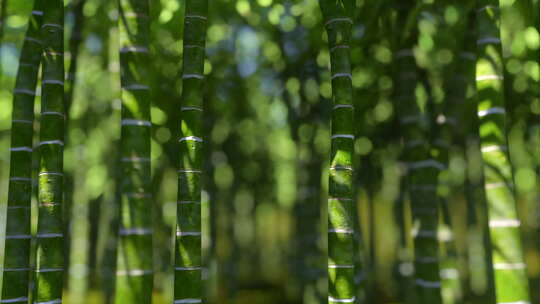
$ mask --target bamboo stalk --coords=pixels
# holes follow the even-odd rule
[[[121,175],[120,190],[121,194],[119,240],[117,259],[115,303],[151,303],[153,286],[152,202],[150,151],[150,138],[151,126],[150,115],[149,58],[149,5],[147,0],[120,0],[119,34],[120,38],[120,60],[122,93],[121,151]]]
[[[416,303],[442,303],[441,292],[440,267],[440,261],[438,241],[438,213],[439,198],[437,194],[438,173],[446,167],[430,153],[433,146],[429,139],[430,132],[428,107],[420,107],[421,102],[429,103],[431,96],[427,91],[425,81],[417,64],[414,54],[414,48],[418,38],[417,22],[418,12],[415,8],[414,1],[401,1],[398,10],[398,25],[411,24],[402,31],[403,35],[399,37],[398,48],[395,54],[396,70],[396,99],[403,139],[403,150],[402,157],[406,165],[406,188],[409,195],[412,214],[413,226],[412,236],[414,244],[414,260],[416,295]],[[419,89],[424,90],[426,100],[421,101],[417,93]]]
[[[175,252],[174,303],[185,303],[190,299],[194,303],[202,303],[202,290],[201,219],[201,176],[203,171],[202,156],[202,149],[204,142],[202,135],[203,98],[205,46],[206,37],[208,0],[187,0],[184,21],[183,62],[183,84],[179,146],[180,150],[180,161],[178,175],[178,189],[177,222]]]
[[[61,302],[62,296],[65,256],[64,258],[64,232],[62,211],[64,190],[63,161],[64,131],[65,116],[64,103],[64,57],[63,24],[64,18],[63,1],[59,0],[44,1],[44,12],[42,29],[43,47],[43,65],[40,138],[39,147],[40,159],[38,209],[37,250],[35,302]]]
[[[319,1],[328,38],[331,62],[331,74],[333,97],[333,107],[331,127],[331,146],[329,182],[328,213],[328,276],[329,290],[328,303],[356,303],[357,287],[355,281],[357,273],[357,261],[355,251],[355,240],[358,233],[355,229],[356,203],[354,199],[353,176],[354,134],[354,115],[351,67],[350,58],[350,43],[353,20],[351,14],[354,10],[354,1],[343,1],[342,6],[331,0]]]
[[[498,303],[525,302],[529,301],[528,285],[520,237],[520,222],[517,216],[516,204],[513,191],[513,177],[508,152],[506,133],[506,111],[504,95],[504,84],[503,63],[499,24],[500,16],[498,1],[494,0],[478,1],[477,18],[478,36],[476,42],[477,47],[476,80],[479,126],[482,156],[484,163],[485,186],[489,213],[489,223],[491,238],[493,245],[493,267],[495,275],[496,299]]]
[[[32,147],[34,112],[34,105],[39,66],[41,57],[42,43],[40,31],[42,22],[43,9],[41,0],[36,0],[30,18],[21,53],[15,88],[13,94],[13,107],[11,136],[10,177],[9,183],[5,246],[3,272],[2,301],[8,301],[16,299],[27,300],[28,294],[30,266],[30,226],[31,216],[30,212],[32,188],[32,159],[33,151]]]

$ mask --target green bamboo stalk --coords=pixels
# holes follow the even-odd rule
[[[73,200],[78,193],[85,191],[75,186],[74,177],[75,174],[71,174],[71,168],[66,168],[64,189],[65,193],[63,213],[65,217],[71,219],[65,222],[65,229],[70,229],[70,233],[65,240],[65,247],[69,249],[69,253],[66,257],[66,272],[69,276],[66,280],[66,287],[69,291],[70,302],[84,298],[86,283],[88,277],[87,264],[87,240],[85,233],[88,226],[88,222],[86,218],[88,212],[85,199]],[[73,96],[76,83],[76,78],[79,55],[79,50],[81,41],[85,18],[83,10],[86,0],[73,0],[68,9],[70,14],[74,19],[67,50],[70,54],[70,59],[68,63],[65,86],[65,108],[66,118],[65,129],[68,131],[72,125],[69,118],[70,109],[73,103]],[[84,170],[84,164],[77,162],[75,168],[75,172],[80,172]]]
[[[413,1],[400,1],[397,20],[399,25],[409,24],[400,32],[404,33],[398,44],[399,49],[395,54],[395,60],[397,69],[396,92],[397,108],[400,114],[400,124],[402,129],[404,150],[402,156],[407,165],[407,188],[409,195],[413,220],[413,228],[415,281],[417,296],[416,303],[442,303],[440,274],[439,269],[438,224],[438,209],[437,180],[439,171],[445,169],[444,165],[432,157],[430,153],[432,146],[429,140],[430,125],[427,107],[421,107],[417,89],[426,87],[421,78],[420,71],[414,56],[413,50],[418,38],[417,23],[418,14]],[[428,103],[429,94],[425,94],[423,102]]]
[[[466,170],[465,193],[467,200],[467,235],[466,242],[467,248],[465,254],[467,258],[466,273],[463,279],[464,291],[464,300],[468,303],[485,303],[490,304],[495,303],[495,286],[492,263],[492,244],[490,239],[489,230],[487,203],[485,194],[482,158],[480,146],[479,125],[477,114],[475,82],[476,50],[476,31],[465,30],[463,51],[459,53],[460,60],[456,74],[456,82],[462,82],[461,87],[458,83],[456,89],[464,100],[461,112],[462,122],[457,132],[463,134],[463,141],[459,144],[463,146],[466,163]],[[476,28],[476,3],[469,3],[470,7],[466,7],[462,15],[467,19],[467,29]]]
[[[83,30],[85,23],[85,18],[83,10],[86,0],[73,0],[72,7],[72,12],[74,20],[74,24],[69,42],[69,51],[71,54],[71,59],[69,63],[69,69],[67,73],[66,94],[65,98],[66,102],[66,114],[69,115],[69,111],[73,102],[73,95],[76,82],[77,71],[79,59],[79,53],[80,47],[83,37]]]
[[[119,0],[120,12],[119,24],[120,42],[120,59],[122,94],[121,151],[121,170],[122,174],[120,186],[121,198],[120,213],[119,244],[117,258],[115,302],[119,304],[130,303],[151,303],[153,286],[152,214],[151,209],[152,203],[150,149],[150,134],[151,130],[150,109],[149,65],[150,61],[148,46],[149,42],[149,5],[147,0]]]
[[[424,159],[425,156],[415,154],[425,154],[427,141],[424,137],[422,127],[426,120],[425,113],[421,113],[416,102],[415,90],[419,75],[414,55],[414,49],[417,38],[416,22],[411,22],[412,17],[416,18],[413,1],[395,1],[395,23],[393,28],[398,34],[394,39],[393,51],[394,55],[393,65],[394,73],[394,104],[398,113],[397,117],[401,131],[402,149],[400,158],[405,164],[414,162],[414,159]],[[418,277],[414,272],[415,268],[422,268],[424,264],[438,268],[438,251],[434,248],[425,252],[419,252],[421,247],[413,239],[414,246],[410,245],[411,235],[409,230],[422,212],[429,216],[437,214],[436,203],[425,206],[418,206],[418,202],[414,204],[411,190],[423,189],[414,185],[405,171],[400,183],[400,195],[396,203],[395,213],[400,235],[399,261],[397,267],[399,290],[399,300],[408,304],[418,303],[418,289],[423,288],[420,284],[429,282],[433,284],[422,284],[434,286],[435,291],[440,291],[440,284],[438,279],[427,281],[417,281]],[[413,215],[409,219],[409,209]],[[422,187],[426,189],[434,186]]]
[[[70,218],[70,222],[65,225],[71,233],[66,241],[69,252],[67,263],[67,288],[69,291],[69,302],[74,303],[85,303],[89,285],[90,271],[89,263],[91,250],[90,228],[91,220],[89,217],[89,204],[85,186],[86,178],[85,173],[88,168],[86,158],[76,151],[71,150],[70,153],[76,153],[75,159],[77,160],[73,175],[66,173],[65,198],[64,214]],[[74,123],[70,122],[69,115],[70,109],[73,104],[75,87],[77,83],[76,77],[79,58],[79,51],[82,38],[85,19],[83,11],[86,0],[75,0],[71,3],[70,12],[74,19],[69,45],[70,59],[68,71],[66,77],[65,92],[66,130],[70,130],[70,128]],[[74,128],[86,130],[86,125],[79,124]],[[73,178],[76,176],[80,178]]]
[[[412,249],[409,243],[408,222],[408,217],[406,213],[407,206],[406,195],[407,187],[405,179],[401,179],[399,186],[399,195],[396,200],[394,210],[394,218],[399,234],[399,241],[397,249],[397,259],[393,270],[396,282],[399,286],[397,293],[397,299],[405,304],[410,304],[415,303],[415,299],[414,284],[412,267],[413,263],[412,254]]]
[[[90,270],[88,265],[90,249],[89,227],[92,223],[89,221],[88,198],[85,185],[86,179],[85,172],[88,168],[87,161],[84,157],[78,157],[75,172],[80,178],[76,181],[75,186],[73,205],[69,214],[71,223],[70,224],[71,239],[69,246],[69,263],[69,269],[66,270],[67,274],[69,303],[87,303],[86,299],[89,285],[89,274]]]
[[[405,133],[404,138],[405,149],[404,158],[408,163],[407,185],[415,229],[413,235],[415,258],[415,281],[419,303],[441,303],[441,284],[439,275],[438,234],[438,197],[436,192],[438,171],[443,169],[445,165],[430,157],[428,144],[421,142],[425,141],[420,125],[427,120],[426,116],[418,112],[407,110],[405,108],[415,109],[413,105],[405,100],[414,100],[414,96],[408,95],[401,95],[400,101],[404,103],[403,112],[404,116],[401,120]],[[407,72],[401,72],[402,79],[407,76]]]
[[[462,61],[473,62],[460,51],[462,51],[465,32],[464,28],[467,24],[467,18],[458,18],[454,20],[444,17],[444,13],[452,8],[459,12],[459,16],[466,16],[466,11],[471,8],[471,3],[455,3],[451,1],[441,1],[430,7],[430,11],[439,17],[433,19],[438,32],[433,34],[435,47],[430,51],[431,61],[429,69],[430,84],[432,88],[434,101],[432,106],[434,110],[432,117],[435,137],[432,141],[432,145],[437,155],[436,159],[446,167],[452,158],[463,156],[464,146],[462,145],[464,136],[463,127],[466,123],[462,116],[466,84],[462,81],[463,76],[457,73],[459,65]],[[439,195],[441,221],[440,226],[439,240],[441,261],[440,260],[441,291],[444,304],[462,303],[462,290],[461,279],[464,273],[460,267],[457,244],[455,234],[456,224],[453,220],[452,215],[459,206],[463,196],[464,176],[447,170],[446,177],[439,181],[443,186],[450,190],[447,195]],[[456,54],[456,59],[444,62],[437,59],[437,54],[449,50],[452,54]]]
[[[96,239],[95,247],[95,254],[90,256],[90,265],[92,280],[93,288],[99,288],[102,292],[105,304],[113,303],[116,277],[116,265],[118,238],[115,234],[118,230],[120,203],[120,189],[122,172],[119,168],[120,143],[122,138],[113,136],[115,140],[111,140],[111,147],[106,149],[112,157],[106,162],[108,182],[104,193],[103,200],[98,207],[90,208],[91,217],[98,217],[97,224],[91,226],[91,233]],[[96,31],[103,39],[102,61],[103,71],[107,73],[111,82],[108,96],[115,97],[121,96],[121,86],[116,85],[121,82],[120,70],[116,68],[119,64],[118,48],[119,34],[119,22],[115,16],[108,16],[105,12],[118,9],[118,1],[110,1],[101,5],[99,27]]]
[[[43,47],[43,64],[40,141],[39,145],[40,161],[39,180],[37,244],[36,283],[34,302],[60,303],[62,298],[64,267],[64,232],[62,210],[64,186],[63,163],[64,128],[65,113],[64,106],[64,57],[63,24],[64,18],[63,1],[59,0],[44,1],[44,12],[42,29]]]
[[[460,278],[462,275],[459,265],[457,247],[455,240],[455,224],[452,220],[451,208],[455,208],[458,206],[451,206],[458,202],[459,197],[449,196],[439,196],[441,222],[439,225],[441,231],[439,235],[440,254],[441,258],[440,264],[441,292],[443,300],[445,304],[456,303],[461,303],[462,294]],[[439,157],[436,159],[446,167],[449,163],[449,150],[452,144],[450,137],[442,135],[436,140],[434,144],[438,149]],[[447,121],[459,122],[458,116],[450,115],[443,115],[438,117],[443,117]],[[449,134],[444,131],[448,131],[449,123],[444,123],[441,129],[442,133]],[[462,187],[451,187],[454,193],[462,193]],[[457,125],[451,124],[455,127]]]
[[[529,120],[527,126],[530,128],[529,133],[529,146],[535,167],[536,175],[536,184],[538,185],[540,178],[538,174],[540,166],[540,150],[537,148],[540,147],[540,115],[536,113]],[[531,296],[531,301],[535,303],[540,301],[540,265],[537,264],[529,268],[529,280]],[[537,1],[533,1],[532,10],[532,16],[533,24],[537,30],[540,30],[540,3]],[[530,250],[534,250],[536,253],[540,252],[540,234],[539,227],[535,225],[534,236],[530,238],[536,241]],[[535,91],[534,96],[537,102],[540,97],[539,85],[540,73],[537,69],[535,73],[533,89],[534,87]],[[537,49],[534,58],[536,58],[536,63],[538,63],[540,59],[540,53]],[[533,207],[535,212],[538,212],[540,206],[535,199],[534,201],[535,207]],[[540,193],[536,192],[536,198],[540,197]],[[526,254],[526,256],[532,257],[533,255]],[[530,214],[538,214],[536,213],[530,212]]]
[[[356,237],[355,225],[356,207],[354,198],[353,179],[354,131],[354,115],[350,51],[351,30],[353,25],[352,12],[354,12],[355,2],[350,0],[341,1],[327,0],[321,0],[320,5],[328,38],[331,60],[331,74],[333,98],[333,108],[331,126],[331,147],[329,181],[328,218],[328,303],[355,303],[357,292],[355,277],[357,273],[357,261],[354,248]]]
[[[291,239],[291,243],[294,248],[294,253],[291,260],[291,271],[294,271],[294,280],[292,285],[299,290],[294,292],[301,298],[300,303],[304,304],[321,303],[326,297],[317,287],[319,280],[327,275],[324,263],[326,258],[319,245],[321,217],[320,210],[322,199],[317,187],[321,184],[322,171],[321,164],[325,156],[317,151],[314,137],[320,127],[320,122],[313,123],[318,118],[318,106],[322,105],[318,99],[311,99],[301,92],[300,96],[302,105],[298,115],[293,115],[289,120],[292,126],[291,139],[297,143],[297,151],[304,151],[297,154],[295,171],[298,173],[296,182],[298,190],[293,211],[296,218],[295,227],[295,238]],[[296,75],[306,73],[304,80],[318,71],[306,69],[310,61],[315,57],[308,53],[310,60],[302,60],[291,66],[291,70],[296,71]],[[313,124],[310,136],[300,136],[300,126],[305,126],[308,122]],[[283,98],[293,99],[290,93]],[[295,110],[291,105],[289,114]],[[318,47],[313,49],[317,51]]]
[[[6,17],[7,5],[8,0],[1,0],[0,3],[0,41],[4,41],[5,24],[7,19]],[[4,71],[3,69],[2,62],[0,62],[0,77],[4,75]],[[2,58],[2,50],[0,47],[0,58]]]
[[[493,267],[495,275],[496,299],[498,303],[510,303],[515,302],[528,303],[529,299],[527,278],[521,245],[520,232],[520,221],[518,220],[513,190],[513,177],[508,152],[506,133],[506,115],[504,95],[503,72],[503,62],[499,26],[499,5],[497,0],[479,0],[477,10],[477,26],[478,30],[477,45],[476,79],[479,125],[482,155],[484,163],[485,188],[487,197],[490,232],[493,245]]]
[[[174,303],[202,303],[202,279],[201,275],[202,265],[201,242],[201,196],[202,152],[203,143],[202,131],[204,71],[205,47],[207,22],[208,0],[187,0],[184,19],[183,62],[183,84],[179,146],[180,150],[180,161],[178,175],[178,189],[177,222],[175,253]]]
[[[35,93],[41,56],[42,41],[40,33],[43,13],[41,0],[36,0],[31,13],[27,30],[21,53],[15,88],[13,92],[13,106],[11,140],[10,173],[7,214],[5,249],[4,255],[2,297],[0,301],[24,302],[28,301],[28,293],[30,266],[30,225],[31,217],[30,213],[32,186],[32,147]]]
[[[537,216],[539,211],[537,182],[538,178],[536,163],[538,159],[538,134],[539,129],[537,112],[533,110],[534,104],[538,102],[539,92],[538,80],[540,75],[537,69],[531,69],[531,62],[537,64],[538,50],[524,42],[528,41],[532,30],[536,31],[540,28],[535,27],[536,16],[538,11],[538,1],[522,0],[505,6],[502,10],[501,32],[503,51],[506,61],[513,64],[507,64],[505,72],[505,97],[512,102],[505,105],[508,113],[507,120],[509,155],[516,176],[515,191],[518,212],[522,221],[523,249],[528,272],[530,299],[532,303],[538,303],[540,299],[540,266],[536,261],[540,243]],[[513,47],[521,43],[525,47],[521,49]],[[536,182],[532,177],[536,174]],[[515,69],[516,63],[519,69]]]

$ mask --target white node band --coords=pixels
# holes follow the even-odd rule
[[[354,303],[356,301],[356,297],[348,298],[344,299],[340,299],[334,298],[330,296],[328,297],[328,301],[339,303]]]
[[[328,268],[333,269],[352,269],[356,266],[352,265],[328,265]]]
[[[34,271],[38,273],[53,272],[60,272],[65,270],[62,268],[42,268],[41,269],[37,269]]]
[[[427,288],[441,288],[441,282],[439,281],[428,281],[421,279],[416,279],[415,282],[416,285]]]
[[[354,106],[350,104],[338,104],[333,106],[333,110],[334,110],[342,108],[350,108],[354,109]]]
[[[34,123],[30,120],[15,119],[13,120],[12,121],[12,122],[17,123],[31,124]]]
[[[143,46],[125,46],[120,49],[120,53],[148,53],[149,51],[147,47]]]
[[[183,137],[179,139],[179,142],[186,141],[190,141],[203,142],[203,139],[199,137],[193,136],[186,136],[188,137]]]
[[[0,303],[19,303],[24,302],[25,304],[28,300],[28,298],[26,297],[17,297],[19,298],[6,299],[0,300]]]
[[[200,74],[183,74],[182,78],[185,79],[193,78],[198,79],[204,79],[204,76]]]
[[[151,270],[133,269],[129,270],[118,270],[116,273],[117,276],[140,276],[153,274],[153,271]]]
[[[494,145],[490,146],[486,146],[481,148],[481,151],[484,152],[502,151],[507,151],[507,149],[508,149],[506,145]]]
[[[32,236],[31,235],[21,234],[19,235],[7,235],[6,234],[5,239],[31,239]]]
[[[43,116],[50,115],[54,115],[61,116],[63,118],[65,117],[64,113],[53,111],[45,111],[40,114]]]
[[[494,263],[493,265],[494,269],[499,270],[517,270],[524,269],[526,268],[526,264],[524,263]]]
[[[342,77],[346,77],[352,80],[352,75],[349,73],[336,73],[331,76],[331,80],[335,79],[336,78]]]
[[[502,115],[506,114],[506,112],[504,108],[500,107],[493,107],[488,109],[479,111],[478,114],[479,117],[482,117],[493,114],[502,114]]]
[[[338,22],[346,22],[352,24],[354,24],[353,23],[352,19],[348,18],[344,17],[346,18],[341,17],[343,18],[333,18],[325,22],[325,26],[327,26],[333,23]]]
[[[330,50],[330,52],[333,52],[338,49],[348,49],[351,47],[348,45],[337,45],[333,47]]]
[[[43,82],[41,83],[45,84],[49,84],[64,85],[64,81],[60,80],[50,79],[45,79],[41,81]]]
[[[51,140],[49,141],[41,141],[39,144],[39,146],[46,145],[57,145],[64,146],[64,142],[60,140]]]
[[[354,135],[350,134],[336,134],[331,136],[331,139],[342,138],[354,139],[355,137]]]
[[[10,181],[22,181],[31,182],[32,180],[31,178],[23,177],[10,177]]]
[[[120,161],[125,162],[150,162],[151,160],[150,158],[146,157],[124,157],[120,159],[122,160]]]
[[[520,227],[521,223],[520,220],[514,219],[499,219],[495,220],[490,220],[489,223],[489,227],[495,228],[504,227]]]
[[[9,151],[16,152],[31,152],[34,150],[30,147],[14,147],[9,149],[11,150]]]
[[[444,170],[445,168],[444,164],[432,159],[427,159],[429,160],[426,160],[415,162],[410,163],[409,167],[413,170],[416,169],[430,168],[434,168],[440,170]]]
[[[182,108],[181,106],[181,111],[201,111],[202,113],[203,109],[199,107],[189,106],[183,106]]]
[[[121,125],[128,126],[142,126],[151,127],[152,125],[151,121],[144,120],[130,119],[122,119]]]
[[[59,172],[41,172],[37,175],[40,176],[52,175],[57,176],[63,176],[63,173]]]
[[[201,236],[201,232],[189,232],[177,231],[176,234],[176,236]]]
[[[207,20],[207,17],[199,15],[186,15],[185,18],[192,18],[204,20]]]
[[[184,299],[180,299],[174,300],[173,304],[189,304],[202,303],[202,299],[194,298],[188,298]]]
[[[124,236],[133,235],[150,235],[153,233],[153,229],[149,228],[122,228],[119,230],[119,234]]]
[[[349,234],[353,234],[356,232],[352,229],[340,229],[330,228],[329,230],[328,228],[328,233],[338,233]]]
[[[193,267],[175,267],[175,270],[182,271],[189,271],[198,270],[202,270],[202,267],[199,267],[195,266]]]
[[[14,89],[14,94],[23,94],[33,96],[37,95],[35,93],[35,91],[27,89]]]
[[[496,37],[486,37],[477,40],[477,45],[492,44],[500,44],[501,42],[502,41],[498,38]]]
[[[34,304],[58,304],[62,303],[62,300],[60,299],[56,299],[54,300],[42,302],[34,302]]]
[[[49,23],[44,23],[42,26],[42,28],[48,27],[52,27],[60,29],[63,29],[63,26],[59,24]]]
[[[476,81],[494,80],[501,80],[505,78],[501,75],[498,75],[494,74],[492,75],[484,75],[478,76],[476,77]]]
[[[61,233],[41,233],[36,235],[37,238],[56,238],[63,237],[65,236]]]
[[[149,86],[141,84],[130,84],[132,85],[127,85],[122,87],[123,89],[128,90],[148,90],[150,89]]]

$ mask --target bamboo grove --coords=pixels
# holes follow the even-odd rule
[[[540,1],[536,0],[378,0],[159,0],[38,0],[28,1],[0,0],[0,274],[0,303],[103,303],[336,304],[340,303],[409,304],[540,304]]]

